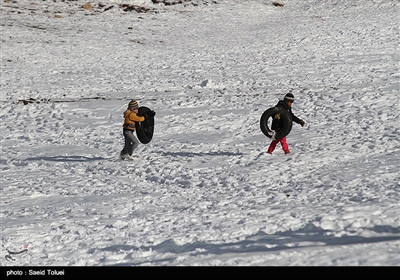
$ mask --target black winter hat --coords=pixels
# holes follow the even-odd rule
[[[284,98],[284,101],[287,101],[294,102],[294,95],[291,93],[287,93]]]

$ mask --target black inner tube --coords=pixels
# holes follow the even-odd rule
[[[271,139],[274,134],[274,133],[268,126],[268,119],[273,117],[278,113],[280,114],[283,125],[281,129],[276,133],[275,138],[277,140],[281,139],[287,136],[290,132],[292,128],[292,120],[291,116],[288,111],[283,108],[277,107],[273,107],[268,109],[262,114],[260,121],[260,126],[262,133]]]
[[[154,131],[154,117],[153,117],[141,122],[136,122],[135,126],[136,134],[138,138],[139,141],[143,144],[147,144],[152,140]],[[151,111],[148,107],[142,106],[138,108],[138,116],[143,116]]]

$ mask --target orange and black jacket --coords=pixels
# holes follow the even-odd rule
[[[145,120],[145,117],[136,115],[136,113],[128,109],[124,112],[124,120],[123,129],[135,131],[135,123],[137,122],[141,122]]]

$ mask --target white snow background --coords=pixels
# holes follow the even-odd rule
[[[1,247],[0,266],[400,266],[400,223],[399,38],[399,0],[290,0],[140,1],[90,1],[61,1],[5,0],[0,3],[1,23]],[[271,140],[260,131],[260,116],[288,92],[295,94],[293,113],[307,122],[304,128],[295,123],[287,139],[292,154],[285,156],[279,144],[272,156],[265,153]],[[133,162],[119,161],[118,156],[123,146],[122,115],[131,98],[156,111],[154,136],[150,143],[139,145]],[[6,259],[7,251],[28,248],[27,252]]]

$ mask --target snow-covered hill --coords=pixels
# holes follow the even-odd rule
[[[102,1],[39,1],[11,0],[1,2],[1,86],[0,137],[2,266],[200,266],[396,266],[400,265],[399,126],[399,1],[383,0],[363,1],[317,0],[279,1]],[[295,95],[293,113],[307,122],[304,128],[295,123],[287,139],[292,153],[285,156],[279,145],[272,155],[266,154],[270,139],[262,134],[259,124],[261,114],[289,92]],[[134,162],[119,161],[118,155],[123,145],[122,114],[131,98],[156,111],[154,137],[149,144],[138,146]],[[7,249],[18,250],[23,247],[29,251],[8,258]]]

